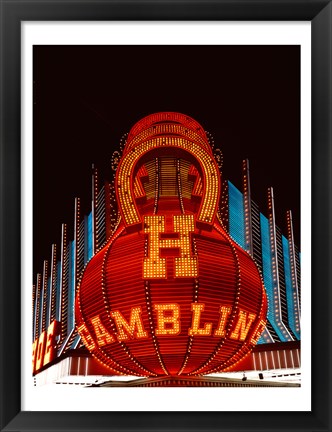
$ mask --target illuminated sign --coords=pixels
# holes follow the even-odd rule
[[[86,345],[95,348],[94,339],[99,347],[119,341],[131,339],[139,339],[148,337],[148,333],[144,328],[144,324],[141,315],[142,311],[142,307],[132,307],[130,313],[129,323],[119,311],[113,311],[109,314],[115,319],[117,330],[117,334],[113,335],[108,331],[98,315],[90,319],[90,323],[94,331],[94,338],[90,338],[87,328],[83,323],[79,329]],[[201,313],[205,308],[203,303],[191,303],[192,316],[191,325],[186,332],[191,336],[204,336],[225,337],[226,320],[224,316],[229,317],[231,308],[226,306],[220,306],[220,317],[216,329],[212,332],[212,323],[201,323]],[[180,306],[177,304],[154,304],[153,308],[156,313],[156,334],[161,336],[176,335],[180,334],[181,324],[181,319]],[[256,315],[240,309],[234,323],[232,332],[230,334],[230,339],[244,341],[247,337]],[[253,342],[262,331],[259,326],[251,336]],[[264,320],[261,324],[265,325]]]
[[[117,168],[115,186],[121,219],[114,233],[86,266],[78,288],[75,307],[77,328],[87,349],[103,364],[109,367],[112,374],[147,376],[170,375],[199,375],[231,369],[249,353],[258,340],[266,324],[267,299],[260,272],[252,257],[231,238],[218,217],[221,182],[219,169],[203,128],[190,117],[177,113],[158,113],[147,117],[136,124],[130,132]],[[169,175],[174,175],[176,188],[169,187]],[[164,159],[171,160],[162,170],[159,165]]]
[[[180,137],[167,136],[163,138],[157,137],[139,144],[131,151],[125,155],[119,165],[117,180],[117,190],[120,207],[126,225],[131,225],[140,224],[141,219],[133,196],[132,178],[135,167],[139,159],[151,150],[160,149],[174,149],[183,150],[198,161],[203,174],[203,178],[206,186],[206,193],[203,198],[197,217],[197,222],[203,225],[212,225],[215,215],[215,210],[218,204],[220,185],[220,181],[218,167],[211,154],[199,143],[196,143]]]
[[[164,239],[160,239],[160,233],[165,233],[165,217],[153,215],[144,217],[144,232],[149,234],[149,257],[144,259],[143,266],[143,278],[147,279],[152,278],[166,278],[166,258],[160,258],[160,249],[166,248],[171,249],[179,249],[180,253],[180,257],[175,257],[175,277],[198,277],[197,257],[191,255],[190,238],[189,234],[194,231],[194,215],[181,215],[173,216],[174,232],[178,234],[178,238]]]
[[[33,373],[37,372],[40,368],[44,366],[53,360],[56,356],[56,336],[59,335],[61,328],[60,322],[54,320],[50,325],[47,330],[42,332],[39,338],[36,339],[32,345],[32,365]]]

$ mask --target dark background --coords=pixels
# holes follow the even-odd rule
[[[177,111],[191,116],[213,135],[216,146],[221,148],[224,156],[223,175],[241,189],[242,160],[248,157],[250,165],[252,196],[265,215],[267,207],[267,187],[274,186],[277,225],[286,233],[286,210],[292,209],[296,244],[300,247],[300,48],[296,46],[35,46],[33,53],[34,105],[33,154],[34,172],[33,185],[34,275],[42,271],[43,259],[51,259],[51,243],[60,246],[61,224],[67,222],[71,241],[74,221],[74,197],[81,197],[83,216],[91,210],[91,164],[96,164],[102,178],[112,178],[110,162],[113,151],[118,148],[120,139],[142,117],[158,111]]]

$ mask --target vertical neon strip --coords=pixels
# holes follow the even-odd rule
[[[96,212],[97,206],[98,186],[98,182],[97,169],[92,164],[92,203],[91,207],[92,227],[92,255],[94,255],[97,248],[96,233]]]
[[[274,313],[279,331],[282,335],[281,341],[292,341],[293,339],[289,332],[289,331],[282,321],[282,316],[280,294],[279,272],[278,259],[277,243],[276,232],[275,215],[274,204],[274,196],[273,189],[271,186],[268,190],[268,197],[269,219],[269,233],[270,237],[271,259],[272,270],[273,292],[273,301],[271,305],[274,309]]]
[[[41,300],[42,296],[41,281],[41,274],[37,273],[36,288],[36,300],[35,307],[34,322],[35,320],[34,329],[35,329],[34,340],[40,337],[40,311],[42,302]]]
[[[32,341],[33,343],[35,339],[36,325],[36,306],[37,302],[36,295],[36,285],[33,285],[33,297],[32,312],[32,316],[33,320],[32,325]]]
[[[298,340],[300,340],[300,334],[296,325],[299,321],[296,322],[296,319],[298,319],[298,315],[296,314],[297,310],[297,296],[294,296],[294,292],[291,277],[291,267],[289,253],[289,243],[287,239],[282,235],[283,252],[284,256],[284,265],[285,279],[287,300],[288,316],[289,325],[292,331]]]
[[[64,303],[67,292],[65,292],[66,284],[66,274],[65,270],[67,249],[67,243],[66,224],[62,224],[61,250],[61,257],[60,288],[60,306],[61,310],[60,317],[61,327],[62,325],[61,334],[61,339],[65,338],[65,324],[67,317],[67,312],[64,308]]]
[[[274,199],[273,188],[272,187],[268,189],[268,196],[269,218],[269,231],[271,256],[272,273],[273,295],[273,303],[275,314],[279,322],[281,318],[281,307],[279,287],[278,255],[277,252],[276,235],[275,218],[274,203]]]
[[[41,331],[43,331],[47,329],[46,320],[48,301],[48,263],[45,259],[44,261],[43,272],[43,283],[42,281],[43,289],[43,301],[41,309]]]
[[[49,318],[50,324],[54,319],[55,321],[56,311],[56,268],[57,264],[56,261],[56,245],[52,243],[52,253],[51,264],[50,277],[50,281],[51,289],[50,287],[51,295],[50,293],[51,297],[49,304]]]
[[[294,309],[295,329],[297,333],[300,333],[300,319],[301,313],[300,309],[299,294],[298,277],[296,263],[294,239],[293,230],[292,216],[292,212],[288,210],[287,215],[288,237],[289,252],[290,272],[291,283],[292,287],[292,302],[294,305]]]
[[[49,277],[47,283],[47,287],[46,306],[46,314],[45,329],[47,330],[50,324],[51,320],[51,313],[52,295],[51,277]]]
[[[42,283],[41,286],[40,290],[40,294],[39,303],[40,301],[39,312],[38,321],[39,325],[38,332],[40,336],[43,331],[43,317],[44,299],[44,283]]]
[[[61,320],[61,262],[58,262],[56,266],[56,276],[57,274],[56,281],[56,308],[55,319],[60,322]]]
[[[244,215],[244,211],[243,196],[241,192],[228,180],[229,202],[229,232],[232,238],[245,250],[245,236]]]
[[[75,291],[75,246],[74,241],[69,243],[69,259],[68,282],[68,298],[67,321],[67,335],[71,332],[75,324],[74,315]]]
[[[93,217],[92,212],[88,215],[87,219],[86,230],[86,261],[89,261],[93,255],[93,240],[94,236],[93,229]]]
[[[273,282],[272,277],[271,254],[269,236],[269,224],[268,220],[264,215],[260,214],[261,233],[262,245],[262,257],[263,269],[264,283],[266,290],[267,295],[269,302],[269,306],[270,306],[273,300]],[[274,323],[274,317],[273,308],[269,307],[268,318],[270,322]]]
[[[76,293],[78,278],[78,250],[80,242],[79,243],[80,237],[79,239],[80,232],[79,234],[80,218],[80,200],[79,198],[75,198],[75,205],[74,226],[74,273],[73,277],[74,285],[74,289],[75,293]]]
[[[111,223],[111,199],[110,184],[109,182],[105,182],[105,232],[106,240],[108,239],[111,234],[112,230]]]
[[[252,226],[251,203],[251,193],[250,182],[249,163],[248,159],[243,161],[243,198],[244,214],[245,236],[245,250],[253,256]]]
[[[274,301],[274,288],[272,272],[272,260],[271,253],[270,232],[270,228],[268,219],[264,215],[260,214],[261,233],[262,249],[263,276],[269,306],[268,311],[268,319],[272,325],[277,334],[281,341],[285,341],[284,336],[278,325],[279,322],[275,314]]]
[[[39,301],[40,303],[39,311],[38,322],[38,332],[39,336],[41,334],[43,330],[42,329],[42,317],[43,311],[44,293],[44,287],[42,284],[41,288]]]

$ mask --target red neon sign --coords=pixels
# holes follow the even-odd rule
[[[230,237],[218,217],[218,209],[221,183],[219,170],[203,128],[191,118],[177,113],[159,113],[147,117],[132,128],[118,167],[115,187],[122,220],[106,244],[89,262],[81,280],[76,301],[77,328],[86,346],[98,360],[109,367],[112,374],[147,376],[168,375],[198,375],[230,369],[247,355],[258,340],[266,324],[267,299],[260,272],[252,257]],[[162,173],[148,161],[174,157],[174,164]],[[169,172],[176,176],[177,192],[172,194],[167,186]],[[164,180],[166,192],[159,186]]]
[[[59,335],[61,328],[60,322],[54,320],[50,325],[47,330],[42,332],[39,338],[36,339],[32,345],[32,365],[33,373],[37,372],[44,366],[53,360],[56,356],[56,336]]]

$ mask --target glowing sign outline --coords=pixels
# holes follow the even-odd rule
[[[203,174],[203,182],[205,189],[196,222],[201,223],[203,227],[207,225],[212,227],[217,210],[220,193],[220,173],[212,154],[200,145],[196,143],[180,137],[157,137],[143,142],[134,147],[131,151],[124,155],[118,167],[116,179],[116,192],[120,210],[126,227],[138,225],[142,227],[142,220],[139,214],[133,191],[132,182],[133,174],[136,166],[140,159],[148,152],[160,148],[177,148],[183,150],[192,155],[199,164]]]

